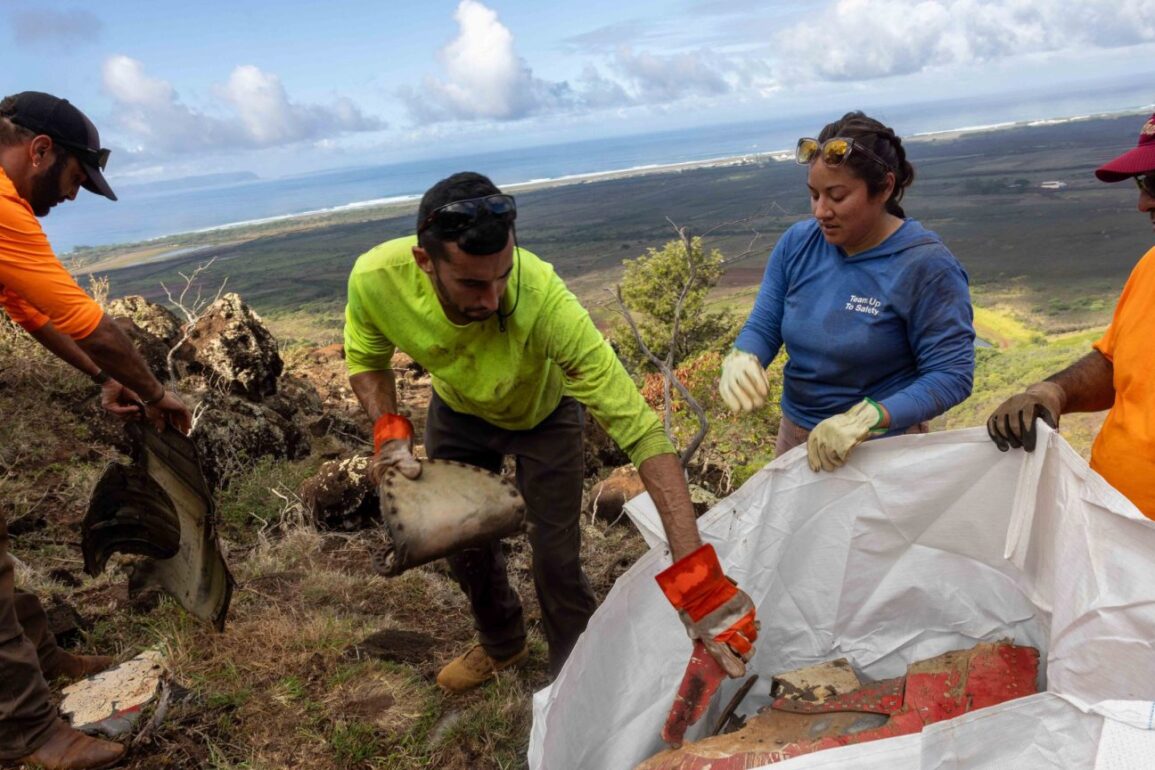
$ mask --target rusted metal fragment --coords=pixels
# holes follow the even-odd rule
[[[867,684],[849,692],[828,694],[822,701],[815,702],[789,698],[778,698],[771,704],[773,709],[795,713],[808,714],[839,712],[852,712],[892,714],[902,707],[906,682],[906,676]]]
[[[861,682],[846,658],[834,660],[780,674],[773,678],[771,692],[772,698],[784,698],[807,703],[822,703],[827,698],[839,694],[852,692],[861,686]]]
[[[387,471],[378,487],[386,539],[373,553],[373,568],[387,576],[398,575],[410,568],[489,541],[521,532],[525,529],[526,506],[515,486],[506,479],[475,466],[448,460],[423,460],[421,477],[412,481],[393,469]]]
[[[738,729],[744,724],[744,720],[734,717],[734,712],[759,678],[756,674],[749,677],[730,699],[716,720],[710,735],[718,735],[724,730],[731,731]]]
[[[639,766],[638,770],[746,770],[815,751],[919,732],[928,724],[948,719],[973,710],[1037,692],[1038,650],[1003,642],[981,643],[969,650],[952,652],[912,664],[904,677],[868,684],[855,691],[830,695],[821,703],[810,703],[783,697],[748,719],[742,730],[706,739],[658,754]]]
[[[727,678],[727,673],[708,651],[702,641],[698,640],[693,644],[692,653],[662,732],[663,740],[673,747],[679,747],[687,729],[701,718],[721,683]]]

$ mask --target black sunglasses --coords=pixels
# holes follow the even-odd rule
[[[33,125],[12,115],[5,114],[0,116],[8,119],[15,124],[36,133],[41,133],[52,139],[53,143],[61,146],[79,159],[84,164],[95,167],[102,171],[105,170],[111,151],[104,148],[92,149],[84,145],[69,141],[61,138],[39,126]]]
[[[832,167],[838,167],[843,165],[853,152],[857,151],[881,165],[888,170],[893,171],[892,166],[855,139],[847,137],[833,137],[822,143],[813,138],[803,137],[798,140],[795,153],[795,160],[800,165],[810,165],[817,157],[821,157],[825,164]]]
[[[435,225],[439,235],[456,235],[475,226],[482,211],[487,212],[497,220],[506,224],[512,223],[516,218],[516,204],[513,196],[505,194],[493,194],[486,196],[455,201],[434,209],[425,219],[418,228],[418,236]]]
[[[1141,174],[1133,177],[1139,190],[1151,197],[1155,197],[1155,175],[1149,174]]]
[[[111,151],[109,149],[101,148],[94,150],[85,146],[53,137],[49,135],[55,143],[61,146],[78,158],[83,164],[94,167],[102,171],[105,169]]]

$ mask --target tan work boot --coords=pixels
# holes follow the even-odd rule
[[[51,669],[46,669],[42,672],[48,681],[59,679],[70,681],[75,681],[90,675],[102,672],[110,667],[116,662],[112,656],[92,655],[76,655],[60,651],[55,660]]]
[[[498,661],[488,655],[479,643],[441,669],[437,677],[437,684],[449,693],[462,693],[474,688],[493,678],[497,672],[521,662],[528,656],[528,648],[523,646],[521,650],[505,660]]]
[[[34,752],[19,761],[31,768],[37,768],[41,770],[93,770],[110,767],[119,762],[125,752],[125,748],[120,744],[91,737],[74,729],[63,720],[57,720],[53,727],[48,741]]]

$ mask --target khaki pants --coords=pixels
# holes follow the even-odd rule
[[[807,442],[810,431],[794,423],[786,416],[782,415],[778,434],[776,439],[775,456],[779,457],[791,449]],[[921,434],[929,432],[929,423],[923,422],[914,425],[907,429],[903,434]]]
[[[0,512],[0,760],[17,759],[33,752],[47,740],[49,730],[58,716],[50,699],[48,686],[42,671],[45,664],[50,668],[59,652],[42,607],[35,596],[14,588],[14,563],[8,552],[9,540],[5,517]]]
[[[526,503],[534,583],[541,609],[542,625],[548,642],[550,671],[556,677],[596,607],[596,599],[580,564],[580,517],[583,475],[583,414],[579,403],[569,397],[563,398],[557,409],[534,429],[519,431],[504,430],[479,418],[453,411],[433,392],[428,411],[425,445],[429,458],[455,460],[499,472],[505,455],[513,455],[516,461],[516,483]],[[500,660],[518,653],[525,644],[526,634],[520,598],[509,583],[501,541],[493,541],[485,546],[463,550],[447,558],[453,575],[469,599],[481,643],[491,657]]]

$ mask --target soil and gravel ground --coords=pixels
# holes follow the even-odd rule
[[[131,746],[126,768],[282,770],[286,768],[505,768],[525,766],[532,693],[548,683],[547,659],[524,537],[508,541],[509,573],[525,604],[532,654],[527,662],[471,694],[449,697],[434,685],[437,669],[473,643],[474,635],[466,601],[440,561],[387,580],[373,572],[363,535],[319,533],[307,521],[295,491],[332,446],[319,441],[317,454],[299,462],[261,462],[237,477],[217,498],[222,537],[237,584],[226,630],[219,634],[160,594],[129,598],[126,571],[115,566],[97,579],[84,575],[79,530],[92,487],[107,463],[122,457],[113,447],[121,427],[101,412],[90,383],[47,355],[15,328],[0,329],[0,408],[5,416],[0,441],[0,495],[11,531],[20,584],[38,593],[50,609],[78,613],[80,630],[61,637],[62,645],[82,652],[114,654],[123,661],[150,647],[159,647],[169,658],[175,695],[164,719],[154,728],[141,730]],[[583,561],[599,601],[646,547],[631,526],[583,521]],[[302,355],[296,373],[324,385],[341,362],[326,355]],[[402,389],[418,409],[423,393],[419,381]]]

